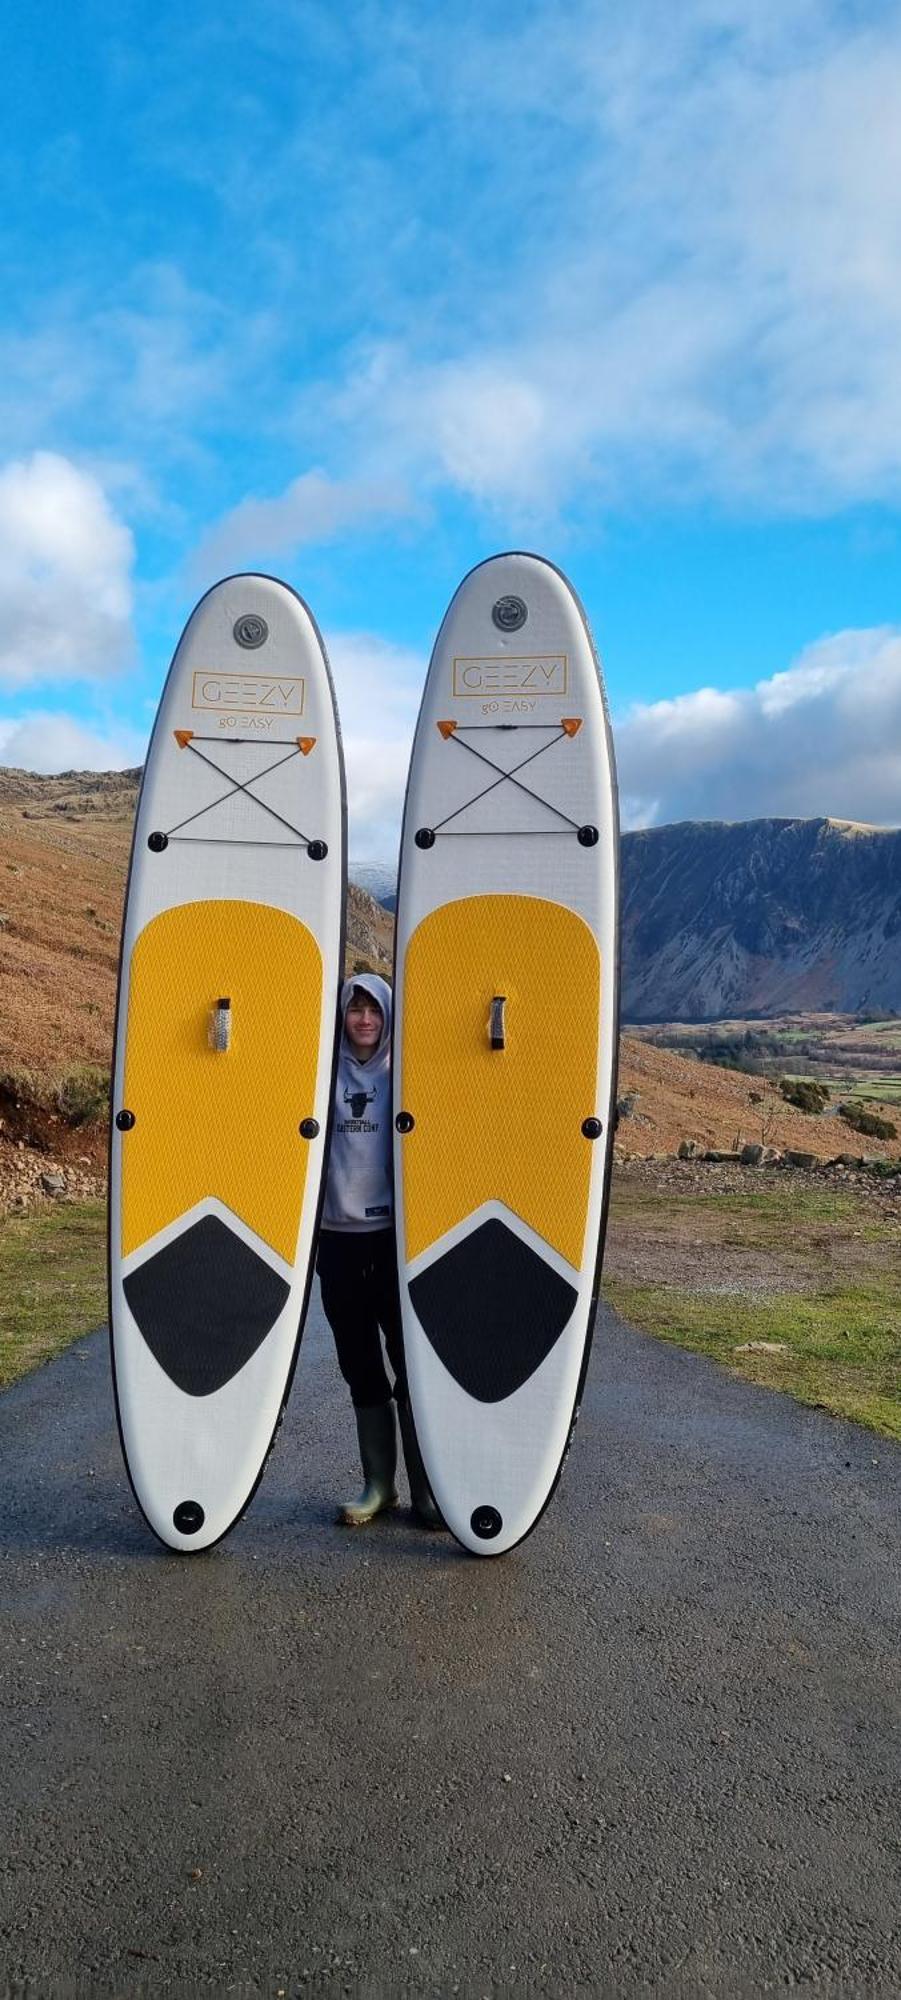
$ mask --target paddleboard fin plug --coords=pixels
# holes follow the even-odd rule
[[[231,1002],[229,997],[217,999],[213,1014],[212,1035],[212,1045],[216,1052],[227,1052],[230,1046],[231,1036]]]
[[[473,1532],[482,1540],[494,1539],[500,1532],[503,1525],[502,1517],[498,1510],[489,1505],[483,1505],[475,1509],[472,1515],[470,1524]]]
[[[489,1030],[490,1046],[493,1051],[503,1051],[506,1045],[505,1016],[506,995],[497,995],[492,998]]]

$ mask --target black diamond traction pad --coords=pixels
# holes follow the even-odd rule
[[[490,1218],[412,1280],[409,1289],[412,1305],[431,1345],[458,1385],[480,1403],[498,1403],[515,1393],[537,1370],[558,1340],[577,1305],[578,1291],[498,1218]]]
[[[284,1307],[291,1287],[255,1252],[216,1216],[205,1216],[129,1274],[124,1281],[124,1293],[131,1312],[155,1359],[175,1386],[190,1396],[205,1397],[219,1390],[237,1374],[262,1344]]]

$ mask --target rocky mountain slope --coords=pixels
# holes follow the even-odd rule
[[[623,860],[625,1020],[692,1019],[802,1007],[901,1007],[901,835],[831,821],[759,822],[723,826],[690,824],[626,835]],[[36,774],[0,768],[0,1077],[34,1078],[38,1093],[58,1091],[62,1080],[84,1069],[109,1069],[121,911],[139,772]],[[729,1142],[747,1103],[748,1078],[736,1079],[736,1096],[712,1109],[719,1086],[706,1066],[655,1056],[633,1044],[624,1051],[627,1070],[636,1080],[657,1063],[648,1093],[656,1107],[633,1134],[642,1152],[692,1129],[709,1144]],[[350,884],[346,969],[391,969],[392,917],[363,887]],[[784,1143],[800,1143],[800,1133],[785,1131]],[[685,1122],[689,1104],[697,1107],[698,1116]],[[674,1116],[662,1109],[672,1095]]]
[[[827,819],[678,824],[626,834],[622,853],[624,1018],[633,1022],[691,1021],[806,1011],[850,1013],[901,1010],[901,832]]]
[[[0,1074],[33,1079],[39,1091],[84,1067],[109,1068],[122,905],[140,772],[66,774],[50,777],[0,767]],[[391,970],[393,919],[364,890],[351,885],[348,898],[346,969]]]
[[[0,768],[0,1213],[10,1204],[45,1198],[62,1186],[68,1194],[99,1193],[104,1185],[107,1101],[121,912],[139,773],[72,773],[50,778]],[[770,1082],[702,1064],[625,1036],[621,1048],[620,1091],[627,1103],[616,1149],[620,1158],[671,1154],[685,1137],[702,1147],[729,1149],[753,1140],[830,1157],[850,1142],[833,1118],[809,1118],[784,1103]],[[349,890],[347,969],[391,967],[391,917],[360,887]],[[866,1141],[867,1152],[890,1155],[898,1146]]]
[[[630,1022],[699,1021],[797,1013],[844,1014],[901,1012],[901,832],[830,819],[690,822],[624,834],[622,844],[624,1018]],[[387,909],[394,909],[395,875],[385,863],[359,870],[358,878]]]

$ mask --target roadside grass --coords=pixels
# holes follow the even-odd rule
[[[63,1205],[0,1219],[0,1388],[5,1388],[22,1375],[52,1359],[75,1339],[107,1322],[105,1202],[93,1201]]]
[[[885,1218],[864,1197],[827,1187],[770,1186],[723,1193],[660,1191],[619,1178],[614,1183],[611,1225],[629,1228],[633,1238],[675,1243],[773,1252],[774,1291],[718,1291],[605,1277],[604,1294],[625,1318],[648,1332],[714,1358],[747,1380],[784,1390],[800,1399],[901,1441],[901,1283],[897,1277],[898,1241]],[[0,1220],[0,1388],[54,1357],[76,1338],[107,1322],[105,1203],[94,1201],[56,1206]],[[815,1288],[792,1292],[779,1253],[787,1253]],[[746,1341],[769,1341],[786,1352],[736,1352]],[[845,1273],[835,1252],[845,1242],[850,1252]]]
[[[851,1193],[821,1183],[802,1188],[793,1182],[788,1189],[769,1178],[766,1186],[706,1193],[698,1188],[684,1194],[669,1186],[664,1195],[646,1184],[634,1185],[615,1175],[612,1193],[611,1219],[628,1221],[645,1216],[664,1228],[690,1219],[699,1229],[717,1239],[728,1226],[734,1230],[734,1241],[783,1247],[786,1224],[847,1223],[855,1226],[872,1220],[865,1205]]]
[[[694,1243],[773,1251],[773,1292],[733,1290],[604,1278],[604,1294],[623,1317],[647,1332],[713,1358],[744,1379],[788,1392],[799,1400],[901,1441],[901,1282],[897,1276],[898,1240],[886,1220],[856,1196],[826,1189],[790,1189],[741,1194],[662,1196],[620,1183],[614,1189],[612,1218],[635,1224],[652,1227],[657,1246],[668,1235],[684,1245],[688,1219]],[[803,1268],[805,1290],[791,1290],[789,1273],[779,1267],[779,1252],[790,1253],[794,1268]],[[844,1241],[854,1250],[844,1274],[835,1250]],[[771,1351],[739,1351],[747,1341],[773,1343]],[[870,1247],[870,1262],[860,1254],[863,1244]],[[828,1243],[828,1268],[821,1252]]]

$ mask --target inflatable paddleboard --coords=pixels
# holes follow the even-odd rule
[[[595,1315],[612,1152],[618,1019],[618,817],[613,753],[599,666],[581,605],[561,572],[537,556],[508,553],[477,566],[460,586],[442,623],[429,669],[413,749],[403,825],[397,916],[394,1085],[397,1222],[406,1356],[416,1431],[435,1497],[449,1528],[474,1554],[497,1555],[514,1546],[533,1528],[556,1484],[575,1419]]]
[[[177,647],[152,735],[137,811],[123,929],[113,1081],[110,1175],[110,1317],[117,1410],[127,1468],[138,1503],[158,1536],[173,1549],[197,1551],[220,1539],[244,1511],[261,1474],[289,1388],[306,1306],[320,1205],[333,1078],[337,992],[343,965],[346,817],[342,755],[332,687],[322,640],[306,605],[287,586],[265,576],[245,575],[218,583],[196,608]]]

